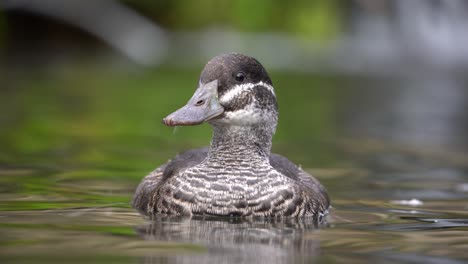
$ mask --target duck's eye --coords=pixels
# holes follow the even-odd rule
[[[242,72],[238,72],[235,76],[235,80],[238,82],[243,82],[245,78],[245,74]]]

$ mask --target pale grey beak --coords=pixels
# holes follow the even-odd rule
[[[218,95],[218,79],[204,85],[200,85],[186,105],[164,118],[163,123],[168,126],[178,126],[197,125],[214,118],[220,115],[224,112],[224,108],[219,104]]]

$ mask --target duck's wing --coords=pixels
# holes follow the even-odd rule
[[[152,209],[152,201],[156,190],[160,183],[176,174],[180,171],[198,164],[202,162],[206,157],[208,153],[208,147],[203,148],[194,149],[179,154],[173,159],[157,168],[144,178],[138,186],[133,197],[132,206],[137,209],[143,214],[148,215]]]
[[[132,202],[132,207],[133,207],[143,214],[148,214],[148,205],[152,198],[153,194],[164,175],[164,171],[167,166],[171,161],[169,162],[157,168],[149,174],[145,176],[138,186],[134,194]]]
[[[295,181],[314,196],[314,198],[320,201],[319,204],[323,205],[322,210],[327,210],[329,206],[330,200],[326,190],[320,183],[320,182],[311,175],[290,161],[285,157],[278,154],[271,153],[270,158],[270,165],[274,168],[279,172]]]

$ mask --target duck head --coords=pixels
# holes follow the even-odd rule
[[[168,126],[174,126],[197,125],[207,121],[214,126],[259,126],[268,127],[273,134],[276,128],[278,116],[278,109],[277,102],[273,86],[271,80],[263,66],[256,59],[237,53],[221,54],[215,57],[208,62],[202,71],[197,89],[192,97],[186,105],[164,118],[163,123]]]

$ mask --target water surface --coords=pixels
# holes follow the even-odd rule
[[[0,258],[3,263],[82,263],[234,263],[309,263],[314,262],[341,263],[464,263],[468,258],[468,169],[467,114],[465,110],[468,94],[463,88],[464,79],[452,76],[382,78],[304,75],[272,73],[280,105],[280,123],[275,137],[273,150],[286,156],[317,177],[329,191],[333,206],[328,223],[318,229],[307,219],[272,219],[161,218],[148,221],[128,206],[134,189],[144,175],[182,150],[208,144],[211,133],[208,126],[172,129],[161,126],[160,119],[187,101],[196,86],[198,70],[163,70],[129,71],[121,69],[105,70],[85,65],[42,70],[35,73],[16,72],[6,78],[0,92]]]

